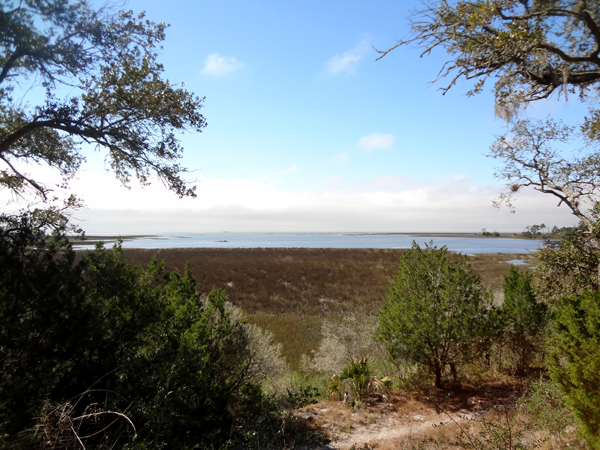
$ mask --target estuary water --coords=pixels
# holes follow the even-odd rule
[[[541,241],[533,240],[502,238],[454,237],[422,236],[413,236],[396,234],[289,233],[209,233],[205,234],[184,234],[144,236],[126,240],[122,243],[123,248],[159,249],[180,248],[333,248],[340,249],[344,248],[355,249],[366,248],[389,249],[399,249],[410,248],[413,240],[422,247],[431,242],[438,247],[446,246],[450,251],[466,254],[500,253],[513,254],[525,254],[533,252],[542,247]],[[76,245],[77,249],[90,249],[95,246],[91,245]],[[111,246],[111,240],[107,239],[107,247]]]

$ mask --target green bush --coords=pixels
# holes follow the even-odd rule
[[[549,341],[550,355],[548,360],[551,378],[565,395],[565,403],[567,407],[572,408],[574,415],[581,427],[581,434],[593,448],[600,448],[600,292],[588,290],[578,294],[574,294],[562,297],[556,304],[553,319],[553,334]]]
[[[260,356],[250,349],[250,340],[245,324],[226,306],[225,293],[216,291],[204,296],[196,292],[196,282],[187,268],[184,274],[165,273],[163,265],[154,260],[145,268],[125,262],[119,245],[107,252],[101,245],[76,264],[74,252],[61,231],[46,237],[32,216],[10,217],[0,216],[0,433],[3,447],[29,448],[44,447],[50,440],[59,448],[69,447],[79,440],[88,448],[143,446],[155,448],[200,448],[224,445],[230,438],[234,410],[243,415],[244,411],[235,403],[244,404],[245,393],[263,376],[253,368]]]
[[[526,272],[519,271],[516,266],[511,265],[510,271],[504,278],[504,301],[500,311],[503,324],[503,330],[513,353],[517,356],[517,363],[516,372],[522,374],[526,372],[532,355],[541,341],[541,335],[547,323],[547,305],[536,300],[532,287],[532,275]]]
[[[573,425],[575,421],[572,411],[565,406],[566,397],[556,384],[551,381],[540,378],[540,380],[532,382],[529,387],[529,392],[518,402],[523,410],[531,414],[532,422],[537,429],[544,430],[555,435],[560,435],[569,426]]]
[[[329,380],[328,385],[328,389],[331,394],[337,394],[341,401],[343,394],[348,393],[356,404],[372,394],[385,394],[389,395],[392,383],[392,377],[375,377],[369,356],[367,356],[359,360],[351,359],[349,363],[344,367],[339,375]]]
[[[449,365],[456,381],[456,366],[473,358],[472,348],[488,331],[488,317],[490,309],[486,291],[481,285],[479,276],[474,274],[463,255],[450,256],[444,246],[440,249],[428,246],[422,250],[414,241],[412,248],[401,255],[397,279],[384,300],[380,315],[379,337],[386,345],[392,360],[417,363],[430,369],[435,375],[435,386],[441,387],[443,370]]]

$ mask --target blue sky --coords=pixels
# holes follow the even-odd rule
[[[439,90],[444,81],[431,85],[446,57],[442,50],[422,59],[416,47],[399,48],[378,62],[374,48],[386,49],[408,34],[408,13],[421,5],[421,1],[320,1],[288,2],[259,0],[251,2],[238,0],[169,2],[149,0],[132,0],[124,8],[146,12],[148,20],[170,23],[160,60],[166,66],[165,76],[175,83],[185,82],[188,90],[206,98],[203,112],[209,125],[202,134],[186,134],[182,138],[186,151],[182,162],[197,180],[198,198],[180,200],[157,183],[144,190],[133,184],[131,191],[122,188],[103,170],[102,154],[89,153],[87,165],[72,186],[85,197],[87,208],[76,215],[88,233],[153,233],[231,231],[471,231],[482,230],[521,231],[531,223],[572,225],[575,221],[565,208],[556,208],[556,202],[541,194],[526,192],[517,201],[517,214],[494,210],[491,202],[502,187],[493,177],[496,162],[484,156],[495,136],[505,131],[505,123],[494,117],[491,92],[468,98],[469,83],[461,82],[444,96]],[[536,104],[528,113],[534,116],[554,115],[577,119],[583,110],[576,101]]]

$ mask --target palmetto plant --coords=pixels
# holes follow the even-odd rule
[[[374,376],[372,367],[369,356],[366,356],[359,360],[351,359],[349,363],[344,367],[339,376],[336,376],[329,380],[328,387],[329,392],[333,395],[337,394],[341,400],[343,392],[348,392],[354,400],[362,400],[372,394],[378,393],[383,394],[388,393],[391,386],[392,378],[387,376],[382,378]]]
[[[350,363],[343,369],[340,375],[340,382],[347,387],[355,399],[362,399],[368,395],[368,390],[372,375],[372,368],[368,356],[367,356],[357,361],[351,359]]]

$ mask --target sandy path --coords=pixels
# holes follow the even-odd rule
[[[448,415],[439,414],[433,409],[421,407],[418,411],[409,412],[397,409],[390,404],[381,404],[367,409],[354,412],[347,406],[340,403],[332,402],[308,407],[298,412],[298,416],[309,420],[329,436],[332,442],[319,448],[323,450],[349,450],[354,444],[358,450],[368,443],[377,443],[380,448],[395,448],[394,442],[405,440],[418,440],[428,436],[436,436],[441,426],[445,427],[452,422]],[[475,415],[466,411],[462,411],[457,415],[453,414],[454,420],[458,423],[464,423],[464,418],[471,418]]]

